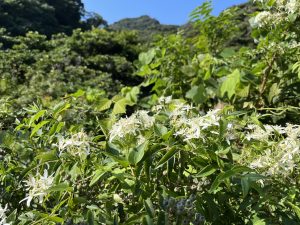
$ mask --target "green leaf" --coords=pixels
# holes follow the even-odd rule
[[[29,125],[29,126],[33,125],[31,124],[36,121],[43,116],[44,116],[44,114],[48,111],[44,110],[42,110],[40,111],[30,118]]]
[[[198,104],[203,103],[205,102],[207,98],[206,95],[205,87],[202,85],[198,86],[193,86],[186,94],[186,98],[191,99],[192,99],[194,103]]]
[[[128,101],[128,102],[132,104],[132,105],[138,101],[138,95],[140,92],[140,88],[138,87],[125,87],[123,88],[122,88],[121,92],[124,97],[125,95],[125,97]]]
[[[262,219],[258,220],[257,220],[252,224],[255,225],[266,225],[266,222]]]
[[[57,122],[53,124],[49,132],[49,134],[50,136],[56,133],[59,133],[62,128],[65,124],[64,122],[58,122],[57,124]]]
[[[12,222],[16,221],[17,215],[17,209],[14,210],[14,211],[10,213],[10,214],[7,218],[7,222]]]
[[[54,212],[56,212],[61,209],[61,207],[69,200],[67,199],[60,201],[59,204],[58,204],[54,207],[52,208],[51,213],[52,215],[56,213]]]
[[[168,131],[168,129],[164,126],[160,124],[155,124],[154,127],[154,131],[157,136],[161,137],[165,135]]]
[[[148,198],[148,199],[144,201],[144,205],[147,213],[149,217],[150,216],[152,218],[156,217],[155,216],[155,211],[151,200]]]
[[[181,69],[182,72],[187,76],[191,77],[195,77],[196,73],[197,72],[193,66],[193,65],[188,64],[188,65],[183,66]]]
[[[92,179],[89,185],[90,186],[91,186],[100,180],[102,176],[103,177],[107,172],[108,171],[104,171],[101,167],[101,169],[95,171]]]
[[[156,169],[160,167],[170,159],[179,151],[177,147],[172,147],[172,148],[167,151],[167,152],[160,160],[157,164]]]
[[[256,214],[252,220],[252,224],[255,225],[266,225],[266,223],[264,219],[260,219]]]
[[[156,50],[154,49],[150,49],[148,52],[140,53],[139,57],[139,61],[140,61],[142,65],[149,65],[153,60],[156,54]]]
[[[237,88],[236,90],[236,94],[241,97],[244,98],[245,98],[249,96],[250,89],[250,85],[248,85],[246,86]]]
[[[71,187],[66,183],[61,183],[57,185],[52,187],[47,190],[48,193],[53,192],[60,192],[67,191],[71,191],[74,189]]]
[[[116,147],[118,146],[112,145],[114,144],[108,142],[106,146],[106,152],[103,152],[103,153],[111,158],[116,162],[117,162],[124,167],[126,167],[130,165],[130,164],[125,157],[120,156],[121,154],[121,150]]]
[[[119,225],[119,221],[118,223],[119,219],[118,221],[118,216],[116,215],[114,216],[113,225]]]
[[[226,48],[219,54],[224,58],[229,58],[235,55],[236,53],[234,49],[235,48]]]
[[[106,98],[102,98],[104,99],[100,99],[97,103],[97,105],[96,110],[101,111],[99,112],[104,111],[110,108],[112,104],[112,101]]]
[[[90,209],[87,214],[87,217],[88,225],[95,225],[94,214]]]
[[[300,221],[300,207],[288,201],[287,204],[292,207],[293,210],[297,216]]]
[[[250,183],[248,178],[247,177],[243,177],[241,180],[241,181],[243,196],[245,198],[249,192],[250,188]]]
[[[259,180],[266,178],[265,177],[259,174],[251,173],[249,174],[245,174],[241,179],[241,183],[242,187],[243,197],[246,197],[249,192],[250,188],[251,187],[253,183],[257,183],[255,182]]]
[[[49,221],[49,220],[57,223],[62,223],[65,221],[60,217],[59,217],[49,214],[51,215],[45,214],[47,213],[42,213],[37,211],[33,211],[33,213],[42,218],[44,218]]]
[[[123,203],[123,199],[117,194],[113,194],[113,200],[118,203]]]
[[[38,131],[40,129],[45,125],[51,121],[43,121],[38,124],[36,125],[35,126],[31,133],[30,138],[32,138]]]
[[[60,217],[54,216],[50,216],[46,218],[50,219],[48,220],[58,223],[63,223],[64,221],[64,219]]]
[[[209,19],[211,15],[212,10],[211,1],[206,1],[201,4],[203,5],[201,5],[196,8],[191,12],[190,16],[189,16],[191,21],[195,20],[199,22],[200,21],[205,21]]]
[[[151,170],[152,162],[149,156],[144,162],[144,166],[143,170],[144,169],[147,180],[150,180],[151,178]]]
[[[76,162],[72,167],[70,171],[69,170],[69,174],[73,180],[74,179],[78,177],[78,176],[82,174],[80,168],[78,167],[78,163]]]
[[[292,67],[292,71],[294,72],[297,72],[298,73],[298,77],[300,80],[300,62],[295,63]]]
[[[111,153],[107,152],[103,152],[103,154],[107,155],[109,157],[116,162],[117,162],[124,167],[127,167],[131,164],[123,157],[117,156]]]
[[[139,224],[139,223],[146,214],[145,212],[142,212],[138,213],[128,218],[128,220],[126,220],[126,224]]]
[[[55,150],[47,152],[37,155],[36,158],[37,159],[41,160],[41,163],[46,163],[44,162],[52,161],[57,159],[56,151]]]
[[[239,71],[239,70],[235,69],[231,74],[227,76],[226,80],[222,83],[221,88],[221,96],[224,97],[225,95],[225,93],[227,93],[229,100],[235,94],[235,90],[238,85],[240,82],[241,75]]]
[[[98,123],[102,131],[106,138],[108,138],[110,129],[112,126],[112,124],[113,120],[109,118],[105,119],[103,119],[98,121]]]
[[[269,0],[268,2],[267,0],[267,4],[270,8],[271,7],[275,4],[276,0]]]
[[[53,112],[53,116],[56,120],[60,114],[65,111],[72,106],[69,103],[65,102],[61,102],[55,106]]]
[[[148,225],[154,225],[153,220],[149,215],[146,215],[143,220],[143,224]]]
[[[140,145],[136,148],[133,148],[130,152],[128,158],[128,160],[131,164],[136,165],[141,161],[145,153],[145,151],[148,146],[148,142],[146,142]]]
[[[77,98],[82,97],[85,93],[85,91],[84,91],[80,89],[78,91],[72,94],[69,95],[75,98]]]
[[[272,103],[273,98],[274,98],[280,94],[281,93],[281,89],[280,89],[278,84],[276,83],[272,84],[272,85],[269,92],[268,99],[269,103]]]
[[[87,203],[87,199],[84,197],[74,197],[73,201],[74,199],[74,203],[79,204],[86,204]]]
[[[126,105],[130,104],[128,103],[130,102],[126,99],[124,98],[122,99],[121,99],[116,102],[115,103],[113,109],[112,114],[116,115],[117,114],[121,114],[126,113]]]
[[[209,165],[207,166],[200,171],[195,177],[205,177],[209,176],[214,173],[217,169],[213,166],[211,165]]]
[[[289,14],[287,17],[287,18],[289,21],[289,22],[293,23],[297,20],[298,16],[298,13],[292,13],[294,14]]]
[[[143,66],[139,68],[139,70],[136,74],[143,77],[144,76],[145,76],[149,75],[153,73],[153,71],[150,67],[149,65],[143,65]]]
[[[15,131],[18,131],[22,129],[25,125],[26,124],[19,124],[15,129]]]
[[[215,191],[219,186],[222,182],[231,177],[241,173],[242,172],[250,172],[253,170],[249,168],[244,166],[236,166],[231,169],[225,172],[219,174],[216,178],[212,184],[210,189],[209,192],[211,193]]]

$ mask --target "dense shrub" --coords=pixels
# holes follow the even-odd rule
[[[73,35],[69,36],[61,34],[54,37],[50,40],[47,40],[46,36],[33,32],[28,33],[25,37],[10,38],[14,43],[12,48],[0,50],[0,64],[1,96],[13,99],[12,104],[15,110],[19,109],[27,104],[40,99],[47,105],[50,101],[62,97],[66,94],[75,92],[79,89],[92,89],[105,90],[107,96],[112,96],[116,94],[122,86],[137,84],[138,79],[132,75],[134,70],[132,62],[136,59],[141,47],[137,44],[135,33],[125,32],[113,33],[98,29],[84,32],[80,30],[74,30]]]
[[[0,3],[0,28],[6,28],[9,33],[14,36],[17,35],[25,35],[29,31],[37,31],[41,33],[49,36],[56,33],[62,32],[71,33],[73,29],[81,27],[80,19],[83,14],[83,3],[79,0],[21,0],[23,1],[15,0],[2,0]]]
[[[251,16],[252,32],[256,44],[243,47],[227,45],[234,39],[236,30],[227,28],[236,22],[230,11],[226,11],[217,18],[210,16],[210,4],[205,3],[194,11],[192,15],[199,28],[203,28],[197,39],[189,39],[179,34],[161,38],[154,47],[141,54],[136,58],[140,48],[133,33],[124,32],[114,33],[96,29],[86,32],[75,30],[72,36],[58,35],[47,41],[45,36],[34,33],[14,39],[13,48],[0,51],[1,99],[0,113],[3,123],[0,130],[0,224],[163,224],[232,224],[263,225],[272,224],[295,225],[300,223],[299,168],[300,159],[299,90],[299,20],[300,4],[295,0],[279,1],[257,1],[258,11]],[[22,106],[22,110],[16,110],[16,103]],[[220,32],[230,38],[219,37]]]

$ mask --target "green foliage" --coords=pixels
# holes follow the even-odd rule
[[[228,44],[239,34],[230,28],[236,29],[233,23],[237,22],[234,9],[226,10],[218,17],[210,16],[209,2],[192,12],[192,18],[201,29],[201,34],[195,39],[188,39],[179,34],[163,38],[157,43],[154,49],[140,55],[137,75],[147,78],[142,85],[152,89],[151,98],[157,95],[173,96],[190,99],[196,104],[200,104],[204,108],[213,107],[221,102],[233,104],[239,109],[252,108],[267,108],[280,107],[284,105],[290,105],[294,107],[299,107],[299,97],[298,60],[299,49],[288,43],[296,44],[295,35],[299,31],[292,25],[290,34],[279,29],[264,30],[253,28],[253,34],[260,42],[255,46],[242,47],[238,45],[227,48]],[[291,115],[297,122],[296,115],[286,114],[272,120],[279,120]],[[288,42],[282,41],[283,34]]]
[[[66,94],[75,92],[79,89],[98,91],[100,95],[104,89],[107,96],[114,96],[123,85],[134,85],[139,80],[132,76],[134,69],[132,62],[137,56],[140,48],[136,46],[136,37],[134,33],[122,32],[117,34],[97,29],[84,32],[80,30],[74,30],[72,36],[59,35],[48,41],[45,36],[30,32],[24,37],[13,38],[14,44],[11,49],[4,50],[0,50],[0,65],[1,95],[13,99],[13,108],[10,110],[17,110],[29,103],[40,100],[47,105],[53,100],[62,97]]]
[[[137,111],[129,117],[116,120],[112,116],[97,121],[95,115],[90,115],[88,119],[97,123],[93,125],[86,123],[74,123],[80,116],[82,107],[91,107],[84,103],[87,95],[82,93],[81,98],[71,97],[51,108],[41,109],[37,105],[27,109],[27,117],[19,123],[15,130],[19,135],[9,132],[2,132],[6,140],[1,143],[4,150],[3,169],[1,175],[3,181],[12,192],[7,192],[2,189],[2,204],[10,202],[8,207],[16,209],[18,224],[27,224],[33,221],[42,224],[68,223],[70,217],[76,223],[83,221],[99,224],[135,224],[147,221],[156,224],[192,222],[199,225],[205,221],[209,224],[253,224],[259,216],[272,223],[279,221],[297,221],[299,194],[292,178],[296,170],[281,177],[279,170],[273,174],[280,177],[277,181],[258,174],[247,166],[255,165],[255,157],[260,157],[257,147],[261,146],[259,151],[267,150],[268,139],[261,139],[251,127],[251,121],[246,125],[243,117],[237,115],[229,108],[219,111],[211,111],[204,115],[199,115],[196,110],[176,99],[152,109],[152,116],[145,111]],[[32,189],[39,181],[44,170],[48,173],[42,177],[51,185],[42,196],[41,206],[35,196],[27,203],[27,207],[20,201],[29,195],[27,191]],[[274,144],[279,146],[292,135],[284,138],[279,136],[275,138],[269,133],[268,138],[272,138]],[[290,184],[288,190],[282,189],[287,183],[280,183],[281,178]],[[267,125],[268,132],[277,132],[277,126],[272,128]],[[96,115],[98,117],[109,116],[109,111]],[[36,180],[32,183],[26,182],[32,175]],[[273,164],[257,169],[262,172]],[[278,198],[281,202],[280,206],[273,198]],[[106,128],[110,130],[108,134],[102,133]],[[22,190],[15,194],[16,186]],[[294,132],[300,132],[298,126]],[[284,205],[292,206],[286,209]],[[197,125],[201,131],[199,135]],[[274,181],[279,182],[274,186]]]
[[[21,0],[23,1],[15,0],[3,0],[0,4],[0,27],[6,28],[8,32],[14,36],[17,35],[23,35],[30,31],[37,31],[42,34],[49,35],[56,33],[62,32],[71,33],[74,28],[80,27],[80,21],[83,11],[83,5],[81,0]]]
[[[151,42],[157,34],[158,35],[164,35],[175,34],[180,26],[174,25],[166,25],[162,24],[157,20],[148,16],[141,16],[137,18],[129,18],[123,19],[110,25],[108,28],[112,30],[118,30],[116,31],[125,30],[130,30],[137,31],[139,34],[139,38],[144,42]]]
[[[194,22],[202,31],[193,38],[188,38],[182,34],[175,34],[159,38],[151,47],[142,53],[137,33],[126,31],[113,32],[101,29],[95,29],[88,31],[74,30],[72,35],[59,34],[50,38],[31,31],[22,37],[11,37],[1,30],[1,41],[7,48],[0,50],[0,224],[22,225],[33,224],[100,224],[178,224],[197,225],[242,224],[251,225],[272,224],[295,225],[300,223],[299,165],[300,161],[299,48],[299,19],[300,3],[291,8],[287,1],[259,1],[258,5],[250,8],[259,10],[251,20],[253,36],[257,44],[241,46],[235,42],[243,36],[234,25],[239,19],[240,14],[234,9],[226,10],[218,17],[211,16],[209,1],[192,12]],[[279,20],[270,20],[275,15]]]
[[[240,72],[237,70],[235,70],[235,71],[227,76],[225,81],[222,84],[220,88],[221,94],[223,96],[227,93],[229,99],[233,98],[232,97],[236,92],[235,90],[238,85],[239,85],[241,77]]]

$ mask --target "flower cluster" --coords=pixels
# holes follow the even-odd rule
[[[123,138],[127,136],[128,135],[138,135],[142,141],[143,138],[140,133],[140,131],[145,130],[150,128],[154,125],[155,119],[154,117],[148,115],[148,112],[144,110],[139,110],[133,114],[129,117],[125,118],[122,118],[112,126],[109,135],[110,136],[109,140],[112,141],[115,139]]]
[[[219,109],[211,110],[206,113],[208,114],[201,115],[195,112],[195,108],[191,105],[188,105],[182,102],[177,100],[173,100],[169,97],[160,98],[156,110],[158,116],[161,112],[163,116],[168,115],[168,121],[171,126],[170,128],[174,130],[174,136],[182,137],[184,141],[188,141],[192,139],[200,139],[204,142],[208,134],[218,134],[219,121],[221,118]],[[149,116],[147,111],[141,110],[136,112],[129,117],[125,118],[122,118],[113,125],[110,131],[109,136],[110,143],[111,142],[116,139],[117,140],[123,139],[127,137],[132,137],[137,140],[137,145],[141,144],[146,141],[144,136],[144,131],[148,130],[154,125],[155,121],[155,116]]]
[[[295,125],[287,124],[287,127],[273,126],[266,125],[264,130],[261,128],[255,127],[252,133],[248,134],[247,137],[248,141],[253,139],[263,141],[263,140],[268,141],[269,138],[276,133],[286,137],[269,147],[260,155],[251,162],[249,166],[254,169],[261,170],[265,175],[272,176],[288,177],[297,167],[300,161],[300,125]]]
[[[81,132],[74,134],[69,139],[61,138],[59,141],[58,146],[60,153],[64,152],[65,151],[69,153],[71,155],[75,157],[85,158],[86,156],[90,154],[90,149],[89,138],[87,135],[87,134],[82,131]]]
[[[170,123],[173,127],[175,131],[174,135],[182,137],[184,141],[188,141],[194,139],[200,139],[205,143],[206,138],[214,134],[219,136],[219,130],[220,122],[222,114],[220,109],[214,109],[209,111],[205,114],[193,113],[194,107],[190,105],[188,105],[181,103],[175,104],[175,106],[169,117]],[[235,124],[233,122],[229,122],[224,133],[224,137],[228,144],[233,140],[237,138],[235,130],[236,130]]]
[[[285,132],[288,137],[294,139],[300,138],[300,125],[296,125],[290,124],[288,123],[285,128]]]
[[[7,204],[3,209],[1,205],[0,204],[0,225],[8,225],[10,224],[6,222],[7,218],[6,214],[7,210]]]
[[[170,104],[172,100],[172,96],[164,97],[166,96],[162,96],[158,99],[158,103],[154,106],[153,105],[152,111],[159,113],[160,112],[164,109],[165,109],[165,105],[166,105]]]
[[[164,104],[170,104],[172,100],[172,96],[168,96],[166,97],[162,96],[158,99],[158,103],[163,105]]]
[[[285,132],[284,128],[280,126],[276,126],[266,125],[262,127],[261,127],[257,125],[251,124],[246,127],[246,128],[248,131],[246,134],[245,139],[249,141],[253,140],[262,141],[268,141],[269,137],[270,137],[275,133],[280,134],[284,134]]]
[[[195,109],[192,105],[188,105],[181,101],[173,100],[169,97],[160,98],[157,106],[155,106],[156,111],[161,112],[162,109],[167,109],[167,113],[169,116],[170,124],[174,130],[174,135],[177,136],[182,137],[184,141],[188,141],[194,139],[201,139],[203,142],[207,136],[207,133],[214,134],[218,134],[218,129],[210,129],[211,127],[218,128],[219,126],[219,122],[221,118],[220,109],[209,110],[206,114],[202,115],[199,113],[195,113]],[[229,136],[232,138],[232,135]]]
[[[251,23],[252,27],[257,28],[261,28],[272,25],[276,25],[284,21],[288,20],[287,14],[288,15],[294,14],[293,15],[299,14],[300,10],[300,2],[297,0],[277,0],[276,2],[275,0],[272,10],[274,11],[263,11],[258,13],[255,17],[251,19]],[[254,0],[254,2],[258,2],[262,4],[266,4],[268,2],[265,0]]]
[[[183,137],[183,140],[186,141],[193,139],[201,139],[205,142],[205,136],[204,131],[205,131],[212,127],[218,127],[219,125],[220,116],[219,114],[219,110],[213,110],[209,111],[206,115],[202,116],[199,115],[195,116],[189,116],[187,112],[188,112],[193,108],[190,106],[181,106],[181,110],[175,109],[175,111],[171,114],[170,118],[171,124],[175,129],[176,131],[174,135]],[[210,133],[218,134],[215,130],[211,130]]]
[[[252,21],[252,27],[257,28],[255,27],[261,28],[267,25],[271,22],[274,22],[272,21],[273,17],[271,13],[267,11],[263,11],[263,12],[258,13],[254,18]]]
[[[253,140],[262,141],[268,141],[269,139],[270,138],[275,136],[276,135],[285,135],[288,137],[295,139],[300,136],[300,126],[298,125],[287,124],[286,127],[284,127],[277,125],[265,125],[261,127],[262,126],[251,124],[246,127],[248,131],[246,134],[245,139],[249,141]]]
[[[21,202],[27,200],[27,206],[29,207],[31,202],[34,198],[38,198],[39,199],[39,203],[42,203],[43,202],[43,198],[47,195],[47,190],[52,186],[54,179],[53,175],[48,176],[48,172],[45,168],[44,173],[42,176],[40,173],[37,173],[36,177],[33,177],[31,174],[27,181],[25,181],[27,188],[25,189],[29,192],[28,193],[27,197],[22,200],[21,201]]]
[[[256,169],[262,170],[265,175],[272,176],[277,176],[288,177],[295,169],[300,161],[300,157],[299,156],[300,152],[299,148],[300,142],[294,140],[286,139],[281,142],[273,149],[269,149],[265,151],[263,155],[254,160],[250,165],[251,168]]]
[[[285,10],[290,14],[293,14],[298,13],[300,8],[300,4],[298,0],[291,0],[287,1],[287,2],[285,6]]]
[[[236,130],[237,129],[234,123],[228,123],[226,128],[225,139],[229,146],[230,144],[230,142],[236,139],[237,139],[237,135]]]
[[[277,8],[279,10],[286,11],[286,12],[291,14],[292,13],[297,13],[300,7],[300,2],[297,0],[276,0],[275,2],[274,0],[273,6]],[[253,0],[253,2],[258,2],[265,5],[265,4],[269,3],[269,0]]]

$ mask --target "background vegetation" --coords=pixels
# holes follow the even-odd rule
[[[146,16],[135,19],[126,19],[109,26],[100,15],[85,12],[81,1],[4,0],[0,4],[0,119],[0,225],[35,224],[148,224],[200,224],[295,225],[300,223],[299,171],[300,155],[300,129],[299,120],[300,98],[299,27],[300,3],[294,0],[278,1],[255,1],[223,11],[219,16],[211,16],[211,2],[206,2],[191,12],[189,23],[181,27],[162,25],[157,21]]]

